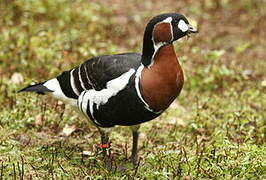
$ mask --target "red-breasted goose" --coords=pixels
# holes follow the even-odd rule
[[[106,150],[109,146],[109,136],[110,128],[116,125],[127,126],[131,126],[133,137],[132,155],[131,159],[134,165],[137,161],[138,130],[141,123],[151,120],[159,116],[166,110],[179,94],[183,86],[184,81],[183,72],[174,51],[173,42],[191,33],[195,33],[198,31],[190,25],[188,21],[183,15],[175,13],[169,13],[165,14],[161,14],[151,19],[147,25],[144,34],[142,54],[134,53],[127,53],[94,57],[86,61],[79,66],[68,71],[64,72],[55,78],[38,84],[29,86],[20,91],[32,91],[41,94],[49,94],[73,106],[78,107],[81,112],[99,129],[101,136],[101,140],[104,157],[106,157]]]

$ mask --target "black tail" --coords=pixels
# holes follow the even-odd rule
[[[53,92],[53,91],[44,86],[43,87],[44,81],[43,83],[39,83],[34,85],[31,85],[20,90],[18,92],[28,91],[29,92],[35,92],[39,94],[45,94],[45,92]]]

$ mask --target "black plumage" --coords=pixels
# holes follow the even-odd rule
[[[30,85],[18,91],[19,92],[27,91],[30,92],[36,92],[36,93],[44,95],[45,93],[49,92],[53,92],[53,91],[42,85],[45,83],[37,83],[39,84]]]
[[[85,62],[80,66],[82,66],[87,70],[87,74],[94,89],[99,91],[100,90],[106,88],[106,84],[107,82],[120,76],[131,68],[134,68],[135,70],[140,66],[141,62],[141,55],[137,53],[122,53],[124,54],[108,55],[96,57],[95,57]]]

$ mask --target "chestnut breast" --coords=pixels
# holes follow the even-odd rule
[[[152,109],[159,111],[164,110],[169,107],[169,106],[175,99],[179,94],[183,86],[184,81],[183,72],[179,63],[178,62],[172,43],[159,49],[154,58],[154,62],[152,66],[148,68],[146,66],[143,70],[141,75],[140,84],[141,92],[144,99]]]

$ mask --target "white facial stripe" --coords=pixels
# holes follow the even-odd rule
[[[173,38],[173,31],[172,24],[171,23],[173,19],[171,18],[173,17],[169,17],[167,18],[162,22],[169,23],[171,32],[171,38],[172,36],[171,40],[173,40],[174,36]]]
[[[171,23],[172,21],[172,17],[169,17],[164,20],[161,22]]]
[[[178,24],[178,28],[183,32],[185,32],[189,29],[188,26],[184,21],[185,20],[180,20]]]

